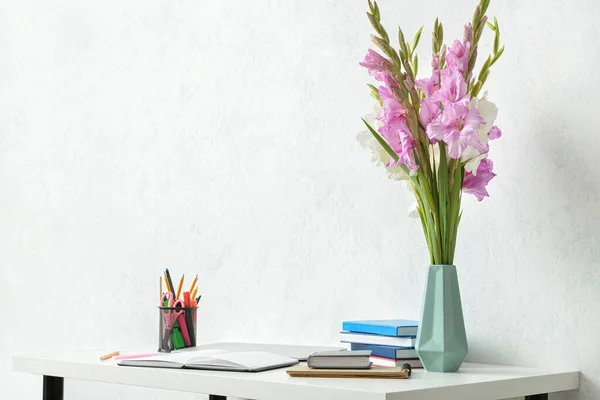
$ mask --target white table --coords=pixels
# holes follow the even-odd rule
[[[434,400],[438,399],[493,400],[523,396],[530,400],[547,399],[547,393],[579,389],[579,372],[571,370],[544,370],[531,368],[481,364],[464,364],[458,373],[429,373],[422,370],[414,370],[411,378],[407,380],[373,379],[289,378],[283,369],[254,373],[246,373],[125,367],[118,366],[115,360],[99,361],[99,357],[110,351],[86,351],[39,355],[19,356],[14,358],[12,367],[16,370],[44,376],[43,400],[63,400],[63,378],[94,381],[197,393],[211,394],[211,400],[221,400],[229,396],[261,400],[294,400],[317,399],[340,400]],[[216,343],[202,348],[220,348],[226,350],[265,350],[299,358],[304,358],[317,347],[227,343]]]

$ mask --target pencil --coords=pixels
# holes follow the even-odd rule
[[[173,294],[173,296],[175,295],[175,291],[170,274],[168,268],[166,268],[165,271],[170,288],[170,290]]]
[[[167,292],[172,292],[172,290],[169,285],[169,282],[165,273],[164,278],[165,283],[167,290]]]
[[[176,299],[179,299],[181,292],[184,281],[184,278],[185,274],[183,274],[180,280],[177,292]]]
[[[196,288],[198,287],[194,288],[194,290],[191,295],[191,298],[196,298],[196,293],[197,295],[198,288]]]
[[[161,298],[163,294],[163,285],[162,287],[163,278],[159,276],[159,298]]]
[[[196,277],[194,279],[190,288],[190,293],[192,293],[194,289],[198,279],[198,275],[196,275]]]
[[[120,352],[118,351],[116,351],[105,355],[101,357],[100,358],[101,361],[104,361],[109,359],[120,354]]]

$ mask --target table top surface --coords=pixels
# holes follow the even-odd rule
[[[75,379],[180,391],[267,400],[291,399],[374,400],[429,400],[455,398],[466,400],[494,400],[543,393],[573,390],[579,388],[579,372],[572,370],[541,369],[524,367],[465,363],[457,373],[433,373],[415,369],[411,378],[406,380],[386,379],[310,378],[290,378],[283,369],[254,373],[127,367],[120,367],[115,360],[100,361],[100,357],[110,351],[99,350],[16,356],[13,361],[13,369],[24,372]],[[316,346],[295,346],[246,343],[215,343],[198,347],[238,351],[251,350],[268,351],[296,358],[304,358],[315,351],[335,348]]]

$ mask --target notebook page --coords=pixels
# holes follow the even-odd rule
[[[161,353],[150,357],[134,358],[127,361],[150,361],[169,362],[173,362],[181,364],[185,364],[191,360],[195,358],[204,357],[212,357],[225,352],[224,350],[216,349],[206,349],[208,350],[187,351],[167,353]]]
[[[193,357],[188,360],[188,364],[192,365],[222,365],[226,366],[233,365],[239,365],[247,369],[259,369],[272,366],[287,364],[297,360],[271,353],[254,351],[252,352],[246,352],[224,353],[206,357]]]

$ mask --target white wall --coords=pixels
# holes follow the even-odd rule
[[[167,265],[175,272],[199,273],[203,298],[200,315],[201,341],[232,340],[335,344],[341,320],[352,317],[418,317],[427,256],[418,221],[406,218],[405,210],[412,200],[404,187],[387,180],[354,140],[361,128],[360,116],[370,111],[366,72],[357,65],[370,43],[364,1],[156,1],[5,0],[0,7],[0,283],[4,292],[0,307],[0,388],[4,398],[38,399],[41,379],[11,371],[11,356],[16,353],[95,348],[117,349],[155,343],[157,275]],[[526,1],[493,1],[490,12],[499,17],[507,50],[489,78],[490,98],[500,106],[499,120],[505,136],[491,150],[498,175],[489,188],[492,197],[479,204],[466,200],[457,254],[472,361],[546,366],[563,364],[583,370],[581,394],[553,399],[600,399],[600,270],[598,262],[600,172],[597,167],[599,79],[597,72],[600,2],[586,1]],[[398,22],[410,33],[424,23],[429,31],[436,14],[445,22],[448,39],[462,37],[461,24],[471,18],[474,0],[400,2],[388,0],[380,2],[391,37]],[[163,392],[67,381],[67,399],[168,399]],[[422,71],[427,71],[428,32],[421,48]]]

